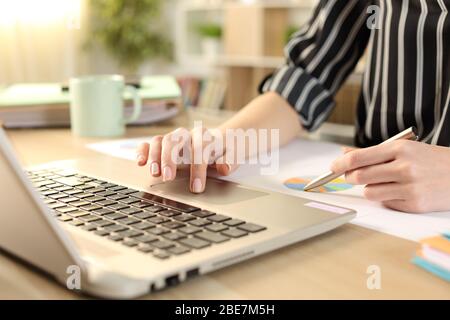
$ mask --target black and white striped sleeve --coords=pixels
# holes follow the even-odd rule
[[[312,131],[325,121],[335,104],[333,96],[354,68],[365,50],[371,32],[366,23],[369,16],[367,9],[372,1],[358,0],[321,0],[315,10],[312,18],[308,23],[292,36],[285,48],[286,63],[263,82],[260,88],[261,92],[275,91],[287,100],[292,107],[299,113],[301,122],[305,129]]]

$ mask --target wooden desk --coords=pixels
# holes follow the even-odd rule
[[[326,234],[212,273],[145,297],[151,299],[404,299],[450,299],[450,284],[424,271],[409,262],[418,247],[416,243],[350,224]],[[19,156],[24,165],[32,165],[50,161],[91,156],[93,152],[85,148],[84,144],[100,140],[74,138],[68,129],[43,129],[41,130],[10,130],[8,133]],[[71,299],[80,297],[10,257],[0,254],[0,299]],[[192,115],[183,115],[172,121],[155,126],[128,129],[127,137],[135,137],[167,132],[178,126],[192,123],[193,118],[200,118]],[[368,290],[366,283],[368,277],[367,268],[371,265],[378,265],[381,269],[381,290]],[[223,118],[201,116],[210,127],[223,120]]]

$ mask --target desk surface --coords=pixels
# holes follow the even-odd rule
[[[450,299],[450,284],[418,268],[409,262],[418,247],[417,243],[349,224],[331,232],[262,256],[226,268],[145,297],[151,299]],[[57,160],[86,157],[94,152],[84,147],[86,143],[98,141],[100,139],[88,139],[74,138],[68,129],[42,129],[38,130],[9,130],[8,133],[23,165],[32,165]],[[80,297],[12,258],[0,253],[0,299],[68,299]],[[194,118],[192,114],[184,114],[171,121],[154,126],[130,128],[126,137],[137,137],[167,132],[178,126],[189,125]],[[367,268],[373,264],[381,268],[381,290],[371,290],[367,289]],[[195,115],[195,119],[201,118],[211,127],[220,121],[216,116],[206,116]]]

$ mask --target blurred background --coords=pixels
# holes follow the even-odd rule
[[[283,48],[292,34],[308,21],[317,0],[281,0],[275,1],[259,0],[53,0],[0,0],[0,86],[4,88],[16,83],[67,83],[70,77],[91,74],[123,74],[131,81],[150,75],[169,75],[175,77],[181,89],[183,108],[238,110],[257,95],[257,88],[262,79],[283,63]],[[362,63],[337,95],[338,106],[328,122],[352,126],[362,67]]]

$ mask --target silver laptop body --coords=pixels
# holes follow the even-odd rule
[[[146,170],[126,161],[100,155],[92,159],[54,162],[29,169],[42,170],[68,170],[153,194],[265,227],[264,230],[198,249],[179,255],[173,255],[166,259],[159,259],[148,253],[141,252],[135,247],[128,247],[65,222],[58,221],[35,188],[20,165],[3,129],[0,128],[0,245],[1,249],[43,270],[65,286],[71,288],[77,269],[81,272],[81,291],[95,296],[109,298],[134,298],[179,282],[196,275],[201,275],[245,260],[326,232],[342,225],[355,217],[356,211],[282,194],[265,191],[215,179],[209,179],[206,193],[195,196],[188,191],[186,178],[180,178],[169,184],[149,185],[149,175]]]

